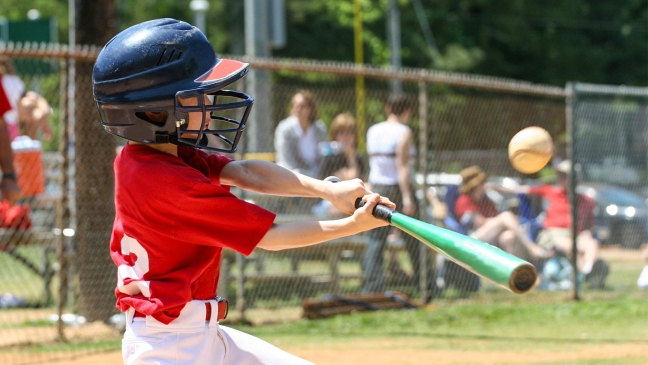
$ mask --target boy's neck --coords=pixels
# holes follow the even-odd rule
[[[178,155],[177,149],[177,145],[169,143],[162,143],[160,144],[144,144],[146,145],[152,148],[162,152],[168,153],[177,157]],[[143,143],[132,141],[127,142],[134,145],[139,144],[143,144],[145,143]]]

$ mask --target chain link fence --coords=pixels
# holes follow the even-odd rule
[[[640,283],[638,274],[646,264],[634,258],[640,258],[640,250],[648,242],[647,211],[646,213],[648,166],[648,131],[647,126],[648,88],[573,83],[568,85],[568,114],[572,133],[571,154],[576,163],[573,167],[576,178],[574,185],[576,193],[588,196],[595,202],[593,234],[600,241],[602,256],[607,252],[622,252],[622,257],[611,256],[607,263],[610,267],[611,279],[622,278],[626,280],[615,283],[608,295],[618,295],[620,291],[632,291],[638,286],[648,287],[647,276]],[[645,250],[643,256],[644,262],[648,257]]]
[[[275,129],[290,113],[294,94],[308,90],[327,129],[326,139],[314,148],[324,161],[311,173],[318,178],[350,172],[339,167],[341,148],[328,134],[335,120],[354,118],[356,143],[353,173],[364,178],[370,173],[367,149],[374,141],[367,141],[367,129],[386,119],[386,103],[393,93],[391,80],[400,80],[413,137],[410,174],[420,220],[452,228],[457,221],[454,208],[463,168],[476,164],[489,174],[489,182],[509,186],[556,182],[551,166],[534,175],[523,175],[512,169],[507,156],[508,141],[518,131],[528,126],[541,126],[550,132],[556,145],[556,159],[573,158],[579,171],[579,188],[596,200],[596,237],[602,242],[600,255],[608,265],[604,291],[571,283],[568,260],[552,262],[549,268],[559,268],[564,280],[519,297],[473,275],[422,244],[409,244],[403,234],[387,229],[384,233],[385,250],[380,253],[384,283],[380,291],[399,291],[419,301],[441,305],[469,302],[563,301],[577,288],[581,296],[589,300],[639,293],[636,282],[643,266],[639,246],[645,241],[647,211],[646,204],[646,90],[575,84],[566,89],[498,78],[413,69],[399,71],[353,64],[232,57],[251,63],[250,75],[230,87],[249,92],[257,101],[235,159],[260,158],[276,162]],[[88,47],[71,50],[59,45],[4,45],[0,46],[0,55],[13,61],[26,89],[36,91],[50,103],[52,139],[40,134],[43,190],[20,201],[31,209],[32,227],[3,228],[0,273],[1,306],[0,362],[13,363],[67,356],[72,350],[87,351],[118,348],[123,319],[114,307],[115,270],[107,251],[114,214],[112,162],[122,142],[102,131],[92,97],[91,71],[98,49]],[[218,293],[230,300],[230,320],[271,321],[300,317],[304,299],[360,293],[366,280],[368,233],[294,250],[271,252],[258,249],[248,258],[230,251],[224,252]],[[233,189],[238,196],[278,213],[277,222],[329,219],[339,214],[316,199],[280,198]],[[528,207],[541,214],[544,203],[515,193],[488,192],[499,211],[509,211],[521,218]],[[35,353],[24,350],[37,343],[44,344],[62,340],[72,343],[65,353]],[[609,202],[602,184],[619,190],[619,203]],[[545,260],[535,263],[540,273],[548,273]],[[631,195],[636,205],[621,204]],[[288,151],[289,156],[301,154],[301,150]],[[20,176],[35,176],[20,170]]]

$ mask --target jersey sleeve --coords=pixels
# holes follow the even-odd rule
[[[220,184],[220,174],[222,170],[228,163],[234,160],[224,155],[214,154],[209,155],[202,151],[197,151],[204,157],[208,164],[209,168],[209,177],[212,182],[216,184]]]
[[[138,231],[142,237],[147,234],[157,240],[167,240],[176,245],[203,245],[231,249],[248,256],[274,223],[275,214],[260,207],[240,199],[229,191],[229,187],[215,182],[220,171],[231,159],[222,156],[206,159],[201,156],[188,155],[189,164],[182,159],[162,152],[157,152],[144,145],[128,145],[115,162],[116,188],[115,203],[124,223],[125,232]],[[178,152],[184,154],[192,151],[178,148]]]
[[[176,238],[188,242],[229,248],[245,255],[249,255],[272,226],[277,215],[260,207],[240,199],[219,186],[211,184],[198,183],[182,198],[182,204],[176,208],[175,231]]]

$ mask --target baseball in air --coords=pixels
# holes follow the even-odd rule
[[[511,139],[508,149],[509,159],[513,167],[520,172],[527,174],[535,173],[539,171],[548,164],[553,154],[553,142],[551,136],[545,129],[536,126],[532,126],[521,130]]]

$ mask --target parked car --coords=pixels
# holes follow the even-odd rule
[[[596,203],[595,213],[596,223],[595,234],[602,244],[620,244],[623,248],[632,249],[638,249],[640,245],[648,239],[648,206],[643,197],[628,190],[614,185],[593,185],[583,184],[578,187],[577,191],[594,199]]]

